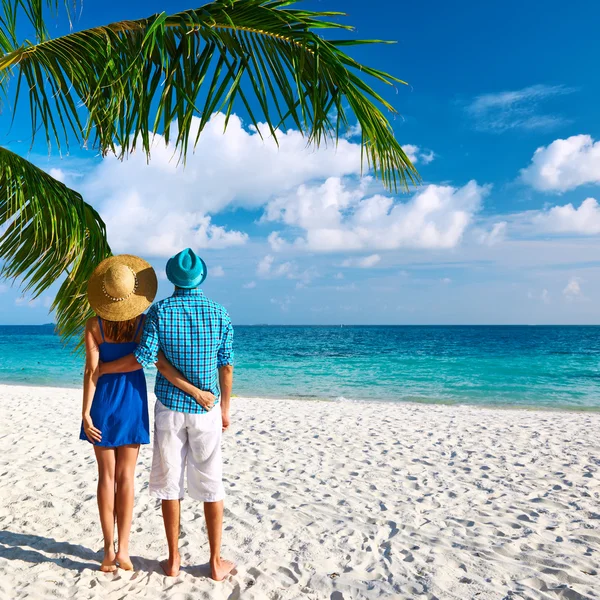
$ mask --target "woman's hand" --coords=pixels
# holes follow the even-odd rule
[[[90,415],[83,415],[83,425],[84,431],[87,437],[91,443],[101,443],[101,431],[97,429],[94,425]]]
[[[215,395],[207,391],[198,390],[193,396],[196,402],[202,406],[205,410],[210,411],[213,407],[215,403]]]

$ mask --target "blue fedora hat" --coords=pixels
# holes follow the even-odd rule
[[[207,268],[205,263],[192,249],[187,248],[169,259],[166,266],[166,274],[169,281],[179,288],[184,288],[188,289],[195,288],[202,284],[207,275]]]

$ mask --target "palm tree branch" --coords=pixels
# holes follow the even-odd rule
[[[349,30],[349,26],[330,20],[342,14],[290,9],[295,0],[217,0],[202,7],[169,16],[162,14],[136,21],[126,21],[70,34],[36,44],[26,44],[0,57],[0,83],[17,71],[25,76],[34,117],[45,130],[47,142],[63,146],[72,134],[80,143],[90,143],[104,153],[113,152],[122,157],[135,150],[137,143],[149,155],[154,134],[163,134],[168,141],[172,125],[177,125],[176,149],[185,160],[190,134],[195,134],[196,143],[213,112],[220,109],[229,117],[237,100],[243,103],[254,125],[265,121],[273,138],[288,120],[303,131],[311,142],[318,144],[332,136],[338,140],[340,119],[345,121],[344,103],[353,111],[362,128],[365,158],[388,188],[419,179],[416,171],[394,138],[393,131],[381,109],[394,112],[394,108],[364,80],[365,76],[390,85],[404,82],[384,72],[361,64],[346,54],[342,47],[375,40],[328,41],[316,33],[328,29]],[[328,110],[334,106],[338,111],[337,125],[331,122]]]
[[[52,306],[56,313],[58,330],[66,338],[78,335],[86,319],[92,314],[85,297],[88,278],[99,262],[110,254],[104,223],[96,211],[77,193],[25,159],[5,148],[0,148],[0,259],[3,263],[0,273],[0,277],[20,281],[23,292],[38,297],[64,277]]]

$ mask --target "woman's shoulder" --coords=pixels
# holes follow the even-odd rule
[[[102,335],[100,330],[99,317],[90,317],[86,322],[85,328],[87,332],[90,332],[97,341],[102,339]]]
[[[95,316],[88,319],[87,318],[86,325],[86,329],[90,330],[94,330],[99,328],[98,317]]]

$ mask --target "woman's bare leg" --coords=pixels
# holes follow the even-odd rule
[[[134,496],[134,477],[139,451],[139,445],[127,445],[118,447],[116,451],[116,508],[118,535],[118,550],[116,556],[116,561],[123,570],[133,570],[129,555],[129,540],[133,514]]]
[[[104,558],[101,565],[100,570],[106,572],[111,572],[116,570],[114,545],[114,536],[115,468],[116,460],[114,448],[107,448],[94,445],[94,449],[98,464],[98,475],[99,473],[97,492],[98,505],[101,524],[104,540]]]

